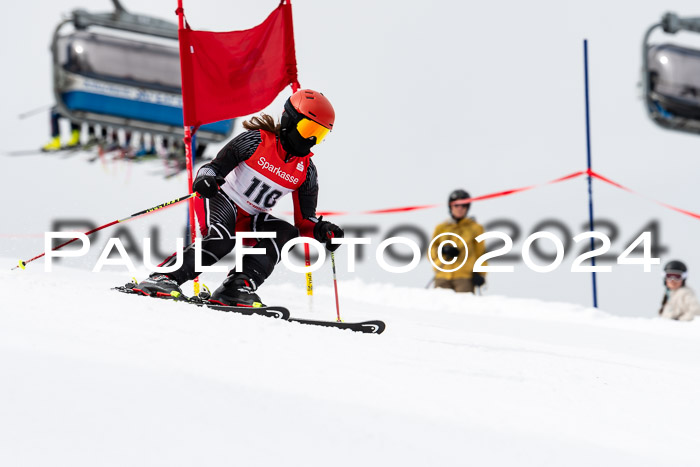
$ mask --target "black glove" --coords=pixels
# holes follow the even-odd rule
[[[481,287],[485,284],[485,280],[484,276],[479,273],[473,272],[472,277],[472,284],[477,287]]]
[[[443,258],[447,260],[451,260],[456,257],[459,256],[459,249],[451,245],[447,244],[442,247],[441,252]]]
[[[344,238],[344,231],[338,226],[330,222],[324,221],[320,218],[318,223],[314,226],[314,238],[318,241],[325,244],[326,248],[330,251],[333,252],[338,249],[341,245],[331,243],[331,238]]]
[[[207,175],[203,175],[197,177],[192,186],[193,191],[197,192],[202,196],[206,198],[212,198],[216,195],[219,190],[219,187],[225,182],[225,178],[220,176]]]

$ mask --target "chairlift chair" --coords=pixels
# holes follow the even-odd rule
[[[658,28],[671,35],[682,30],[700,33],[700,18],[681,18],[672,13],[666,13],[660,22],[651,26],[645,34],[643,42],[642,59],[642,84],[646,109],[649,116],[654,122],[664,128],[700,134],[700,51],[690,47],[667,43],[650,45],[649,40],[652,32]]]
[[[111,13],[94,14],[81,9],[74,10],[69,18],[61,22],[55,29],[51,46],[53,61],[54,91],[57,109],[61,115],[73,121],[181,139],[184,134],[177,25],[160,19],[126,12],[117,0],[113,0],[116,10]],[[197,132],[198,143],[219,142],[229,137],[233,129],[234,120],[230,119],[202,126]],[[69,25],[73,26],[72,32],[64,32]]]

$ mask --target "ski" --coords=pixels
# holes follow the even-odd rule
[[[207,300],[204,300],[198,297],[194,297],[186,300],[186,303],[192,304],[198,306],[204,306],[211,309],[227,312],[233,312],[245,315],[257,315],[280,319],[287,321],[290,319],[290,313],[287,308],[279,306],[243,307],[245,306],[230,306],[217,304]]]
[[[249,316],[256,315],[285,320],[289,320],[290,316],[289,310],[283,307],[277,306],[248,307],[242,306],[228,306],[215,303],[209,301],[198,297],[189,298],[182,295],[178,297],[165,294],[160,294],[150,295],[139,290],[136,284],[131,283],[124,286],[119,286],[111,289],[119,292],[141,296],[175,301],[226,312],[231,312]]]
[[[48,155],[61,155],[68,157],[80,151],[87,151],[95,147],[95,143],[87,143],[71,146],[63,146],[57,149],[51,150],[45,150],[42,148],[8,151],[3,153],[3,155],[10,156],[39,155],[39,154]]]
[[[167,169],[172,170],[164,176],[165,180],[176,176],[183,172],[186,168],[185,161],[180,160],[175,162],[175,164],[171,164],[170,166],[166,165]],[[213,160],[213,158],[207,157],[202,157],[195,160],[194,165],[195,168],[203,163],[207,163]],[[173,161],[166,159],[166,164],[167,164]]]
[[[380,334],[385,330],[386,326],[383,321],[375,320],[360,322],[347,322],[327,321],[296,318],[292,317],[288,321],[308,325],[330,327],[364,333],[375,334]]]
[[[38,149],[20,150],[16,150],[5,152],[4,151],[3,155],[8,156],[17,156],[32,155],[45,154],[46,152],[41,150],[40,148]]]
[[[203,296],[187,297],[183,295],[175,296],[163,293],[149,294],[142,291],[136,283],[129,283],[124,286],[113,287],[112,290],[129,294],[175,301],[226,312],[231,312],[246,315],[256,315],[280,319],[286,321],[307,325],[333,328],[369,334],[380,334],[386,329],[385,322],[378,320],[355,322],[329,321],[291,317],[289,311],[286,307],[278,306],[247,307],[239,306],[227,306],[209,300],[207,293],[202,293]]]

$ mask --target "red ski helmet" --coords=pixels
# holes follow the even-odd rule
[[[284,149],[292,156],[304,156],[308,154],[312,146],[321,142],[328,133],[332,130],[335,118],[335,112],[329,100],[322,93],[307,89],[296,91],[285,103],[281,119],[280,140]]]
[[[330,102],[322,93],[307,89],[303,89],[296,92],[288,99],[288,103],[301,115],[325,127],[332,131],[335,118],[335,113],[333,107]]]
[[[335,117],[335,112],[329,100],[322,94],[312,90],[304,89],[296,92],[286,101],[282,118],[282,127],[287,133],[291,134],[296,130],[303,139],[315,138],[314,144],[320,143],[323,139],[333,128]]]

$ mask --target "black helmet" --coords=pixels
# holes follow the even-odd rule
[[[456,189],[449,195],[448,200],[448,210],[451,215],[451,206],[454,201],[472,198],[467,191],[462,189]],[[467,213],[471,203],[466,203]]]
[[[683,285],[685,285],[685,281],[688,273],[688,269],[686,265],[682,262],[678,260],[672,260],[667,263],[664,267],[664,285],[665,283],[665,279],[666,275],[670,274],[674,274],[679,275],[683,280]]]

